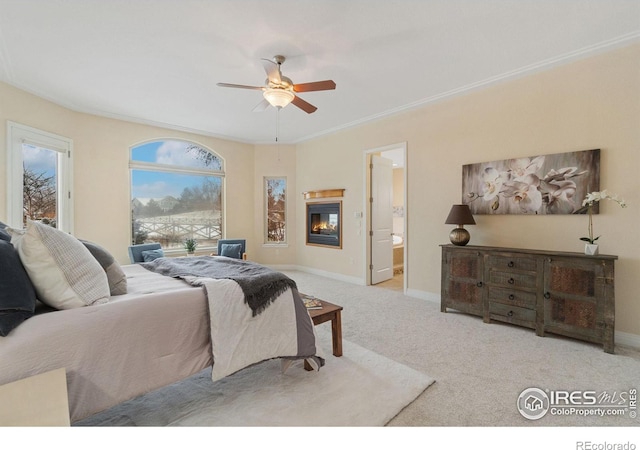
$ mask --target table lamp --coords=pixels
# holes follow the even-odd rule
[[[464,204],[453,205],[445,222],[445,224],[455,224],[459,227],[452,230],[449,236],[452,244],[460,246],[466,245],[470,239],[470,234],[464,227],[465,224],[469,225],[476,224],[468,205]]]

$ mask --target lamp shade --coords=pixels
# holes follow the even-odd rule
[[[277,88],[266,89],[263,93],[264,97],[272,106],[282,108],[286,106],[294,100],[295,94],[289,90]]]
[[[464,204],[458,205],[453,205],[445,222],[445,224],[467,225],[476,224],[472,214],[468,205]]]

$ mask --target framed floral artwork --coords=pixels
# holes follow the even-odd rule
[[[600,149],[589,150],[527,157],[464,165],[462,169],[462,203],[469,205],[472,214],[526,214],[531,215],[554,214],[586,214],[586,207],[582,207],[582,202],[588,192],[599,191]],[[595,208],[591,213],[599,213]]]

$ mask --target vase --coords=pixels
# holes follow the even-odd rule
[[[598,244],[591,244],[587,243],[586,245],[585,243],[585,255],[588,255],[593,256],[598,255],[598,249],[599,251]]]

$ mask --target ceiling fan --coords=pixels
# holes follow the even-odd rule
[[[294,84],[292,80],[282,75],[281,70],[281,66],[286,58],[281,55],[275,55],[273,60],[261,59],[262,63],[267,75],[264,86],[253,86],[223,83],[217,83],[218,86],[256,90],[263,90],[264,100],[255,107],[253,111],[263,111],[270,105],[280,109],[291,103],[310,114],[318,109],[295,94],[302,92],[329,90],[335,89],[336,85],[334,81],[328,80],[298,84]]]

